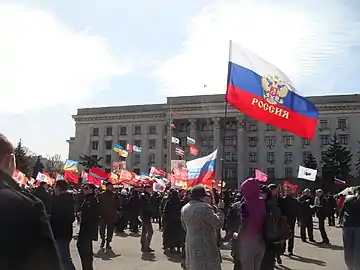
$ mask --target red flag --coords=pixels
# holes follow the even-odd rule
[[[160,170],[154,167],[151,167],[150,171],[150,175],[163,176],[165,177],[166,176],[166,172],[164,170]]]
[[[268,175],[257,169],[255,171],[255,178],[260,181],[263,182],[267,182],[268,178]]]
[[[190,148],[190,154],[194,156],[197,156],[198,154],[198,149],[192,146]]]
[[[174,175],[175,180],[188,180],[188,170],[185,168],[180,168],[182,169],[176,168],[173,169]]]
[[[92,167],[89,172],[89,176],[90,175],[99,179],[104,180],[108,178],[109,176],[109,174],[105,172],[98,168]]]
[[[292,191],[292,193],[295,193],[298,187],[297,185],[293,184],[288,181],[284,181],[282,187],[284,188],[282,189],[290,188]]]
[[[78,173],[74,171],[65,170],[64,173],[64,179],[69,182],[76,184],[78,184]]]

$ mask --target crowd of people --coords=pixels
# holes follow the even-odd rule
[[[231,246],[235,270],[273,270],[276,264],[282,264],[281,256],[287,253],[291,257],[294,253],[294,234],[296,223],[300,226],[300,235],[303,242],[315,242],[313,231],[313,217],[317,216],[321,237],[319,245],[331,245],[324,225],[328,218],[329,226],[335,226],[335,215],[339,218],[339,222],[343,227],[345,261],[349,270],[360,270],[360,261],[358,256],[360,233],[360,190],[354,195],[348,198],[341,196],[337,198],[318,189],[312,196],[311,190],[306,189],[300,194],[294,194],[291,188],[280,189],[275,183],[266,185],[253,178],[244,181],[239,190],[224,190],[220,194],[217,189],[212,189],[199,185],[187,190],[177,190],[170,187],[163,192],[154,192],[151,186],[147,185],[140,189],[134,188],[116,188],[110,183],[106,183],[106,190],[102,191],[92,184],[86,183],[78,188],[72,187],[64,180],[58,180],[51,189],[44,181],[34,190],[27,190],[19,186],[11,177],[16,165],[13,146],[5,136],[0,134],[0,216],[6,217],[0,224],[0,269],[60,269],[71,270],[75,269],[71,256],[69,247],[74,235],[73,229],[76,219],[79,224],[77,247],[83,270],[93,270],[93,242],[100,238],[100,250],[104,252],[112,252],[111,242],[115,231],[121,234],[128,230],[136,235],[141,229],[140,248],[142,253],[151,253],[155,251],[151,245],[155,223],[163,236],[163,248],[165,252],[181,254],[183,260],[181,264],[185,270],[221,270],[221,246],[227,241]]]

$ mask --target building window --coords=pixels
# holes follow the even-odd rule
[[[311,152],[310,151],[307,151],[303,152],[303,163],[305,163],[308,159],[311,154]]]
[[[124,148],[125,148],[127,143],[126,140],[119,140],[119,145],[123,147]]]
[[[141,126],[135,126],[134,131],[134,135],[141,135]]]
[[[310,145],[310,140],[306,139],[303,139],[303,146],[307,146]]]
[[[275,153],[273,152],[267,152],[267,162],[271,164],[273,164],[275,161]]]
[[[249,147],[256,147],[257,145],[257,140],[258,142],[257,137],[249,137]]]
[[[285,170],[285,177],[293,177],[293,168],[291,167],[286,167]]]
[[[225,152],[225,161],[230,161],[231,153],[229,152]]]
[[[111,150],[112,148],[112,140],[108,140],[106,141],[105,142],[105,147],[107,150]]]
[[[230,146],[231,144],[231,136],[226,136],[225,139],[225,146]]]
[[[291,135],[285,135],[284,137],[283,135],[284,144],[285,142],[285,147],[289,147],[292,146],[293,142],[293,136]]]
[[[320,139],[321,147],[329,145],[330,138],[329,135],[320,135]]]
[[[268,167],[266,171],[269,178],[275,178],[275,168],[271,167],[269,169]]]
[[[149,134],[156,134],[156,126],[155,125],[151,125],[150,127],[149,125]]]
[[[269,148],[273,148],[275,145],[275,136],[266,136],[266,141],[268,149]]]
[[[164,154],[164,163],[167,163],[168,162],[168,158],[167,154]]]
[[[347,120],[345,119],[338,119],[338,129],[346,129],[347,127]]]
[[[140,147],[141,147],[141,140],[134,140],[134,145]]]
[[[247,176],[251,177],[255,177],[255,168],[249,168],[249,175]]]
[[[211,136],[209,136],[208,139],[208,145],[213,146],[214,144],[214,138]]]
[[[344,145],[348,145],[348,135],[342,134],[343,135],[338,135],[339,141],[340,144]]]
[[[249,162],[255,163],[256,161],[257,163],[257,153],[255,152],[250,152],[249,155]]]
[[[206,122],[202,122],[201,125],[201,131],[208,131],[208,126]]]
[[[266,130],[269,131],[275,131],[275,127],[271,126],[273,125],[267,124],[266,125]]]
[[[320,120],[320,130],[323,130],[328,129],[328,120]]]
[[[155,164],[155,154],[150,154],[149,157],[149,163],[153,164],[154,162]]]
[[[120,127],[120,135],[127,135],[127,128],[125,127]]]
[[[99,142],[97,141],[92,141],[92,150],[98,150],[99,146]]]
[[[105,164],[111,164],[111,155],[106,155],[105,158]]]
[[[149,140],[148,144],[149,142],[149,149],[155,149],[156,147],[156,140],[152,139],[150,140]]]
[[[92,135],[95,136],[99,136],[99,128],[95,127],[97,128],[93,128],[93,130]]]
[[[237,131],[237,127],[238,129],[237,125],[237,121],[231,121],[231,131]]]
[[[228,179],[233,179],[237,178],[237,169],[235,168],[225,168],[225,177]]]
[[[257,131],[257,123],[255,122],[250,122],[248,126],[248,130],[251,131]]]
[[[236,146],[237,144],[237,136],[231,136],[231,144],[232,146]]]
[[[134,157],[134,164],[139,164],[140,162],[140,155],[139,154],[135,154]]]
[[[291,152],[285,152],[285,163],[287,164],[292,162],[293,160],[293,153]]]
[[[232,152],[231,156],[231,160],[233,161],[237,161],[237,153],[236,152]]]
[[[169,148],[168,147],[167,139],[163,139],[164,150],[165,149]]]
[[[112,136],[113,135],[113,131],[112,127],[107,127],[106,130],[106,136]]]
[[[179,128],[179,132],[185,132],[186,128],[186,127],[185,123],[180,123]]]

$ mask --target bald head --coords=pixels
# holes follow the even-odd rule
[[[12,176],[13,173],[15,169],[15,163],[14,148],[11,142],[10,141],[4,134],[0,133],[0,170]]]

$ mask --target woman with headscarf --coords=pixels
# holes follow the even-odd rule
[[[241,220],[238,231],[234,236],[235,240],[233,244],[237,247],[234,249],[235,265],[234,269],[260,270],[261,262],[263,258],[265,246],[263,236],[263,228],[266,215],[266,209],[264,200],[260,196],[260,182],[255,179],[251,178],[244,181],[241,185],[241,190],[244,200],[240,207],[241,214],[239,215]]]
[[[163,237],[164,245],[165,249],[169,249],[171,253],[175,252],[175,248],[179,253],[182,246],[182,239],[183,231],[181,221],[181,211],[182,205],[177,191],[172,189],[169,199],[166,204],[164,208],[163,222],[164,224]]]

